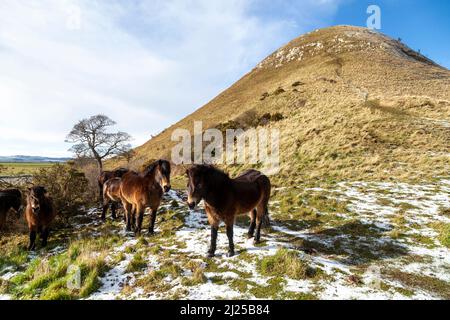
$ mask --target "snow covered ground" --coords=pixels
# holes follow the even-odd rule
[[[329,188],[303,188],[302,192],[324,195],[328,198],[346,204],[346,210],[331,212],[316,210],[321,219],[319,224],[303,225],[301,220],[277,218],[283,217],[278,200],[271,202],[272,227],[270,231],[263,232],[261,245],[254,246],[251,239],[247,239],[247,225],[241,221],[236,224],[234,235],[237,254],[230,258],[226,256],[228,240],[222,227],[219,232],[216,258],[208,260],[205,256],[209,243],[210,231],[204,211],[200,209],[193,211],[187,208],[181,199],[182,193],[171,191],[166,197],[157,220],[156,236],[145,236],[144,246],[132,235],[122,232],[123,222],[117,223],[117,233],[125,238],[124,242],[111,250],[107,258],[108,269],[99,280],[102,285],[87,299],[165,299],[170,298],[193,299],[256,299],[263,298],[302,299],[448,299],[450,295],[450,251],[439,242],[437,225],[450,223],[450,217],[445,209],[450,208],[450,180],[443,179],[434,184],[415,185],[400,183],[343,182]],[[294,251],[302,262],[314,269],[319,276],[293,279],[288,276],[268,275],[261,271],[261,259],[275,255],[281,247]],[[129,268],[136,255],[143,256],[145,266],[135,269]],[[18,273],[14,270],[2,270],[0,274],[1,281],[7,281]],[[74,227],[80,229],[89,226],[96,235],[101,224],[95,221]],[[289,193],[289,187],[277,191]],[[4,294],[0,299],[9,299],[10,295]]]

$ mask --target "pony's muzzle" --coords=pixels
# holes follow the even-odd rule
[[[190,210],[191,208],[191,210],[195,208],[196,206],[196,202],[188,202],[188,206]]]

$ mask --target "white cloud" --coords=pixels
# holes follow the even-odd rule
[[[1,0],[0,8],[0,155],[16,154],[67,155],[68,145],[63,142],[66,134],[78,119],[99,113],[106,114],[118,122],[118,128],[128,132],[135,138],[134,146],[145,142],[148,138],[202,105],[236,80],[277,47],[326,18],[331,17],[336,7],[336,1],[240,1],[236,0],[198,1],[89,1],[53,0],[31,1]]]

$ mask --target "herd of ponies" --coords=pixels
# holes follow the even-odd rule
[[[251,169],[243,172],[235,178],[230,178],[226,173],[211,165],[193,165],[186,170],[187,180],[187,204],[192,210],[203,200],[204,206],[211,229],[210,246],[206,256],[211,257],[215,255],[218,230],[221,220],[225,223],[229,246],[228,256],[234,256],[233,228],[236,216],[242,214],[248,214],[250,218],[250,225],[248,231],[248,238],[254,237],[254,244],[260,243],[261,225],[269,223],[268,208],[268,202],[270,197],[271,185],[269,178],[259,171]],[[164,194],[171,190],[170,178],[171,172],[171,165],[169,161],[160,159],[147,166],[142,172],[138,172],[122,168],[112,171],[102,171],[98,178],[99,194],[102,205],[101,219],[106,219],[106,213],[110,207],[112,219],[116,219],[116,211],[119,205],[123,206],[126,231],[133,231],[137,237],[141,234],[143,218],[145,209],[149,208],[150,216],[148,230],[149,234],[154,233],[156,215]],[[36,250],[36,238],[38,234],[43,248],[47,245],[51,224],[58,212],[45,186],[31,186],[26,193],[26,205],[24,214],[29,230],[29,239],[28,250]],[[5,223],[7,214],[11,209],[21,215],[22,209],[22,192],[17,189],[0,190],[0,231]]]

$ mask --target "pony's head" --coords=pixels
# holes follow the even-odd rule
[[[34,187],[28,188],[29,193],[28,191],[27,201],[31,207],[32,211],[35,215],[39,214],[41,208],[41,204],[47,192],[45,188],[41,186],[36,186]]]
[[[194,209],[198,204],[205,196],[205,185],[206,167],[202,165],[195,165],[186,170],[186,174],[188,179],[187,186],[187,190],[188,196],[187,203],[190,209]]]
[[[166,192],[170,191],[171,187],[170,181],[171,167],[170,163],[169,161],[160,159],[152,163],[147,169],[147,173],[155,172],[154,173],[155,181],[157,181],[160,185],[162,189]]]
[[[160,175],[160,179],[159,179],[161,187],[163,188],[164,192],[166,192],[170,191],[171,187],[170,178],[171,170],[171,166],[169,161],[165,160],[158,160],[159,162],[159,169],[158,171]]]
[[[193,209],[200,201],[206,197],[208,192],[212,190],[217,189],[216,187],[224,185],[222,183],[229,181],[228,175],[224,172],[218,169],[212,165],[194,165],[185,171],[188,178],[187,188],[188,198],[188,204],[189,208]]]

